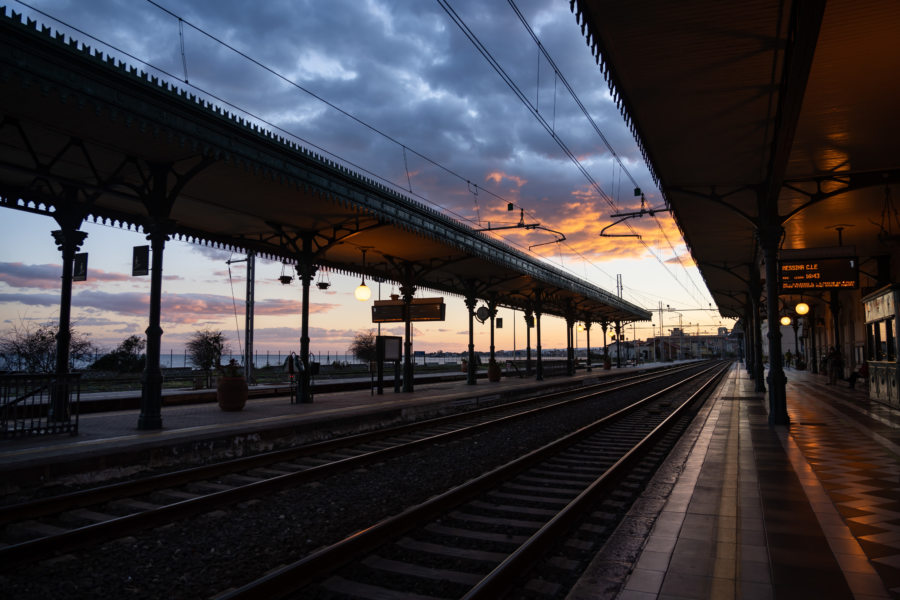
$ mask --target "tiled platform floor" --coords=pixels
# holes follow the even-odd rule
[[[850,390],[846,384],[826,386],[824,377],[790,370],[787,396],[791,427],[768,427],[764,394],[755,393],[743,367],[736,364],[705,415],[672,456],[629,515],[631,523],[614,536],[569,599],[616,597],[627,600],[691,598],[900,598],[900,412],[866,401],[863,390]],[[635,523],[646,523],[644,534],[636,533]]]

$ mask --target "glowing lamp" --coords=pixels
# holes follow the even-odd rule
[[[786,326],[791,324],[791,318],[788,316],[782,316],[780,320],[781,325],[782,325]]]
[[[795,310],[798,315],[804,315],[808,313],[809,312],[809,308],[808,304],[801,302],[795,306]]]
[[[355,290],[354,295],[357,300],[362,301],[367,301],[371,296],[371,290],[365,283],[364,278],[361,283]]]

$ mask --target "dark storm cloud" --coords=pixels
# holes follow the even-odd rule
[[[0,281],[14,288],[59,289],[62,270],[62,266],[53,264],[29,265],[22,263],[16,263],[0,262]],[[108,272],[96,269],[89,269],[88,274],[89,279],[87,283],[94,281],[126,281],[131,278],[121,274]],[[75,285],[85,285],[83,282]]]
[[[518,202],[551,228],[558,224],[559,207],[587,184],[584,177],[437,3],[420,0],[369,1],[347,0],[269,0],[252,4],[237,0],[162,0],[161,5],[401,143],[392,142],[217,43],[185,24],[183,63],[176,18],[147,3],[105,0],[82,3],[45,0],[37,6],[154,64],[177,77],[184,77],[184,64],[191,83],[266,120],[364,170],[446,208],[459,217],[474,217],[481,211],[504,210],[503,200]],[[615,196],[616,169],[605,146],[568,95],[507,3],[476,0],[451,0],[451,5],[547,122],[610,196]],[[598,125],[644,189],[653,187],[628,130],[624,127],[566,1],[518,0],[517,4]],[[418,156],[417,152],[450,169],[452,174]],[[476,198],[466,180],[483,190]],[[197,250],[224,259],[221,251]],[[502,173],[510,178],[490,179],[490,173]],[[599,208],[584,215],[598,216]],[[504,198],[492,198],[487,189]]]

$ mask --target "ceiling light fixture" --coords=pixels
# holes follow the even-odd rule
[[[364,275],[363,273],[361,283],[356,289],[354,293],[355,298],[360,301],[367,301],[371,296],[371,290],[365,283]],[[361,248],[363,256],[363,272],[365,269],[366,263],[365,258],[366,250],[365,248]]]

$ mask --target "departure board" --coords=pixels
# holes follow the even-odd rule
[[[409,308],[410,321],[444,321],[446,307],[442,298],[414,298]],[[405,322],[405,303],[401,300],[386,300],[384,301],[375,301],[372,307],[372,323]]]
[[[781,290],[785,292],[793,291],[855,289],[859,287],[858,257],[830,257],[801,260],[786,260],[780,262],[780,276]]]

